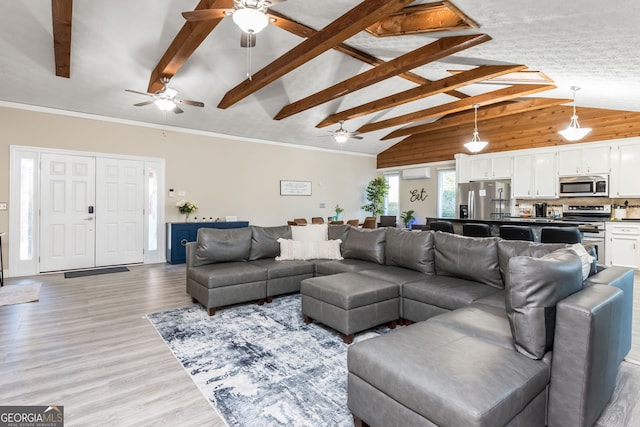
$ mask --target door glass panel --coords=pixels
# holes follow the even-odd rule
[[[19,253],[20,260],[33,260],[33,230],[34,190],[34,159],[22,158],[20,164],[20,190],[19,243],[20,248]]]
[[[158,203],[158,179],[156,170],[150,166],[148,169],[148,199],[147,208],[148,224],[147,228],[148,232],[148,251],[154,251],[158,249],[158,209],[157,211]]]

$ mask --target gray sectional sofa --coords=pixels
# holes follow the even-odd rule
[[[375,303],[384,298],[384,315],[380,317],[376,307],[363,316],[388,320],[390,305],[396,304],[397,316],[410,325],[381,336],[352,344],[348,350],[348,403],[356,425],[385,426],[592,426],[612,395],[619,365],[630,349],[633,282],[633,270],[614,267],[598,271],[564,244],[543,244],[487,238],[471,238],[439,232],[411,232],[394,229],[362,230],[345,226],[329,226],[329,238],[341,240],[343,260],[275,261],[278,251],[278,238],[290,238],[289,227],[252,227],[242,230],[199,230],[198,241],[187,246],[187,292],[213,314],[216,307],[253,300],[260,303],[276,295],[303,290],[303,310],[320,313],[321,321],[341,331],[362,327],[356,310],[346,316],[334,304],[348,306],[353,302],[322,291],[324,284],[344,293],[342,282],[356,289],[368,282],[380,284]],[[365,300],[371,296],[357,295],[354,299]],[[341,320],[331,325],[333,316]]]

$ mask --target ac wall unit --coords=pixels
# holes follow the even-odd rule
[[[406,180],[415,179],[423,179],[430,178],[431,174],[431,167],[424,167],[422,168],[418,168],[408,169],[402,170],[402,178]]]

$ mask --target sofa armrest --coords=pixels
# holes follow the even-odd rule
[[[197,246],[197,242],[187,242],[185,247],[186,251],[186,266],[187,270],[193,266],[194,265],[196,248]]]
[[[623,291],[623,305],[620,311],[621,323],[618,348],[619,352],[618,357],[620,363],[631,349],[632,325],[633,301],[634,273],[633,269],[622,267],[610,266],[587,278],[583,283],[584,287],[589,287],[597,284],[613,286]]]
[[[557,304],[556,321],[548,409],[548,427],[572,426],[579,427],[593,425],[613,394],[619,365],[617,344],[621,318],[618,314],[623,305],[623,291],[611,286],[593,285],[564,299]]]

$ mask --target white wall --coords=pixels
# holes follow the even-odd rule
[[[344,218],[364,218],[365,213],[360,211],[367,182],[376,176],[376,156],[306,149],[288,145],[255,142],[218,136],[182,132],[178,129],[170,130],[28,110],[0,107],[0,202],[9,202],[9,146],[16,145],[165,158],[166,162],[166,189],[174,188],[176,195],[172,198],[166,197],[166,221],[179,221],[183,220],[174,203],[182,198],[196,203],[200,209],[192,216],[221,218],[231,214],[257,225],[280,225],[295,217],[333,216],[336,203],[345,208]],[[280,196],[279,180],[312,181],[312,196]],[[8,232],[2,241],[6,261],[11,232],[8,228],[8,211],[0,211],[0,231]],[[187,194],[183,197],[177,195],[179,190]],[[321,203],[327,204],[325,209],[319,207]]]

